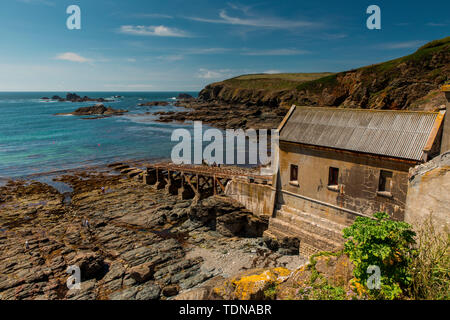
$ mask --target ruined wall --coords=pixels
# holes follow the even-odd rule
[[[411,169],[410,174],[411,177],[409,182],[405,216],[405,221],[414,225],[419,224],[431,214],[435,223],[435,227],[450,230],[450,151],[436,158],[431,161]]]
[[[268,185],[257,184],[239,180],[233,180],[227,183],[225,194],[228,196],[238,201],[248,209],[258,216],[272,216],[273,208],[275,191]]]
[[[352,154],[336,151],[316,149],[281,141],[280,146],[280,178],[279,187],[283,190],[310,198],[342,208],[358,212],[367,215],[372,215],[376,212],[383,211],[388,213],[397,220],[403,220],[407,189],[408,171],[412,164],[407,162],[403,162],[373,158],[360,154]],[[391,194],[378,193],[378,188],[380,173],[380,169],[392,172]],[[329,167],[339,168],[338,189],[328,188]],[[293,197],[282,193],[278,198],[279,203],[295,206],[303,206],[304,200],[297,200]],[[298,185],[290,181],[290,164],[298,165]],[[334,210],[330,215],[338,214],[346,220],[344,212],[339,214],[339,210]],[[323,214],[322,209],[318,214]]]

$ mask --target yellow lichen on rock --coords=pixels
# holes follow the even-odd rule
[[[258,299],[262,299],[264,294],[264,290],[273,285],[277,285],[284,281],[288,278],[291,273],[291,271],[285,268],[280,267],[263,271],[262,273],[253,274],[235,278],[231,280],[231,284],[235,287],[234,294],[236,299],[243,300]]]

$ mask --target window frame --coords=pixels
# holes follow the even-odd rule
[[[338,167],[334,167],[330,166],[328,172],[328,179],[327,188],[332,191],[339,191],[339,176],[340,170]],[[334,182],[336,183],[331,183]]]
[[[299,185],[299,180],[298,182],[299,177],[298,172],[299,174],[299,166],[295,164],[290,164],[289,167],[290,171],[289,172],[289,184],[297,186]],[[295,172],[296,178],[294,180],[293,177],[293,172]],[[295,167],[295,171],[294,170]]]
[[[393,171],[385,170],[381,169],[379,173],[378,185],[377,190],[377,195],[392,198],[392,187],[393,175]]]

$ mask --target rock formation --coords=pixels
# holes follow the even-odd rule
[[[177,96],[177,100],[187,100],[192,99],[194,98],[190,95],[186,93],[181,93]]]
[[[128,110],[116,109],[114,109],[110,107],[106,107],[102,104],[100,103],[93,106],[83,107],[81,107],[70,113],[59,113],[54,115],[69,115],[84,116],[88,116],[97,115],[102,117],[94,117],[97,118],[106,117],[116,115],[122,115],[127,112],[128,112]]]
[[[305,261],[298,257],[285,257],[266,248],[260,236],[266,222],[259,219],[233,201],[216,197],[196,202],[192,200],[178,200],[177,196],[169,196],[161,190],[157,191],[139,180],[142,175],[111,175],[94,171],[76,171],[60,176],[56,180],[72,186],[71,201],[64,201],[65,196],[52,187],[39,182],[12,181],[0,189],[0,300],[21,299],[135,299],[139,300],[156,299],[168,299],[215,278],[226,278],[247,268],[292,266],[297,267]],[[81,289],[68,289],[66,282],[69,276],[66,272],[69,266],[79,266],[81,273]]]
[[[166,106],[170,104],[166,101],[150,101],[152,102],[147,102],[138,104],[138,106]]]
[[[66,98],[63,98],[57,95],[52,96],[51,100],[54,100],[61,102],[67,101],[72,102],[89,102],[91,101],[100,102],[111,101],[103,98],[91,98],[87,96],[82,97],[80,96],[75,93],[67,93]],[[48,97],[43,97],[40,99],[45,100],[50,100]]]

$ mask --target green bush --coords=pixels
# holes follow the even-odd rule
[[[413,254],[412,246],[414,242],[415,233],[410,225],[404,222],[400,222],[391,220],[388,214],[379,212],[374,215],[375,219],[363,217],[358,217],[352,226],[344,229],[343,236],[347,240],[344,247],[344,252],[347,253],[354,265],[354,274],[358,291],[363,291],[369,298],[382,299],[393,299],[400,298],[410,283],[411,279],[408,268],[410,262]],[[368,266],[379,266],[381,273],[381,284],[380,289],[373,289],[369,290],[367,286],[367,280],[372,275],[368,273]]]
[[[264,291],[264,295],[265,299],[270,300],[275,300],[276,298],[277,292],[277,288],[276,284],[272,284],[265,290]]]

